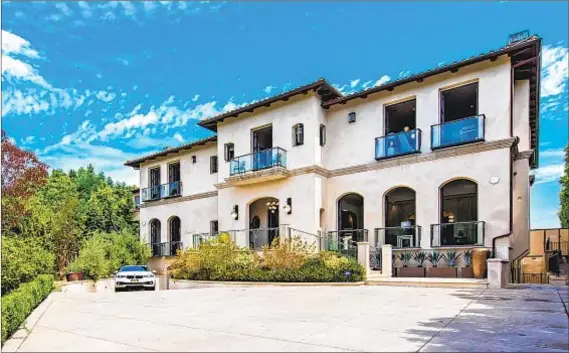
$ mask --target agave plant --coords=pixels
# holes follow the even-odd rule
[[[423,251],[418,251],[413,254],[413,259],[418,263],[418,267],[423,267],[423,263],[425,262],[427,258],[427,254]]]
[[[468,250],[464,251],[463,255],[466,267],[470,267],[472,264],[472,252],[471,250]]]
[[[408,267],[408,264],[411,259],[411,254],[407,252],[402,252],[401,254],[400,252],[399,258],[403,266],[404,267]]]
[[[456,262],[457,264],[458,259],[460,259],[461,255],[460,253],[456,253],[454,250],[450,250],[452,251],[448,251],[445,255],[443,255],[444,260],[447,262],[450,267],[456,267]]]
[[[432,251],[427,257],[427,258],[429,261],[433,266],[433,267],[437,267],[438,263],[444,258],[444,255],[441,253],[436,251]]]

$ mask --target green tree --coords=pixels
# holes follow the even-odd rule
[[[112,187],[106,184],[92,193],[89,199],[86,203],[86,230],[89,232],[99,231],[108,232],[117,232],[121,230],[133,230],[132,214],[134,207],[134,203],[128,189],[121,187]]]
[[[569,143],[565,148],[565,162],[564,173],[560,180],[561,185],[560,198],[560,206],[559,217],[562,228],[569,228]]]

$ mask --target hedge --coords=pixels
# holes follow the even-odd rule
[[[278,282],[356,282],[365,280],[365,270],[355,259],[345,257],[337,253],[327,252],[316,253],[308,247],[300,239],[287,240],[282,242],[278,241],[272,244],[270,248],[265,247],[261,254],[240,248],[230,241],[214,240],[200,244],[199,250],[189,249],[182,252],[169,267],[173,278],[180,279],[226,281]]]
[[[29,315],[48,295],[52,291],[53,285],[53,275],[41,275],[30,282],[20,285],[20,287],[9,294],[2,296],[1,300],[2,312],[1,317],[2,321],[1,326],[2,331],[1,342],[4,343],[8,337],[16,331]]]
[[[8,236],[2,235],[1,282],[1,286],[2,296],[19,287],[21,283],[26,283],[33,280],[42,274],[50,274],[54,273],[55,256],[47,250],[43,248],[39,240],[32,238],[20,238],[13,236]]]

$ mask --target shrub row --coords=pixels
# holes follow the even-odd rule
[[[53,285],[53,275],[41,275],[30,282],[20,285],[20,287],[9,294],[2,296],[2,310],[1,317],[2,321],[1,326],[2,334],[1,339],[2,345],[7,338],[17,330],[27,317],[47,296],[52,291]]]
[[[298,239],[281,242],[277,239],[271,246],[263,249],[262,254],[241,249],[232,242],[225,239],[221,239],[202,243],[199,250],[191,249],[183,251],[180,255],[170,266],[173,278],[181,279],[230,281],[275,282],[357,282],[365,279],[365,270],[355,259],[342,256],[336,253],[330,252],[315,253]]]
[[[41,274],[50,274],[54,272],[54,263],[55,259],[54,255],[43,247],[37,239],[29,238],[22,239],[15,236],[6,236],[2,235],[1,282],[1,290],[2,296],[19,287],[21,283],[29,282]]]

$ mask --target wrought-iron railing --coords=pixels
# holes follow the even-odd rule
[[[349,230],[329,231],[324,242],[322,250],[334,251],[346,256],[357,258],[357,242],[368,241],[368,229],[351,229]]]
[[[459,145],[480,141],[483,141],[485,137],[485,116],[483,114],[451,121],[431,126],[431,149],[435,149]]]
[[[485,221],[474,221],[470,222],[459,222],[439,224],[431,224],[431,247],[448,246],[475,245],[482,246],[484,245],[485,227]]]
[[[389,244],[397,248],[418,248],[421,244],[421,226],[410,226],[408,227],[392,227],[376,228],[375,231],[376,246],[380,247],[385,244]]]
[[[165,183],[167,184],[158,185],[147,188],[141,189],[142,201],[149,201],[158,200],[162,198],[173,197],[182,195],[182,181],[174,181],[176,182]]]
[[[274,147],[272,148],[252,153],[236,157],[230,161],[230,175],[235,175],[276,167],[278,166],[286,168],[287,164],[287,151],[279,147]]]
[[[328,232],[328,236],[334,238],[345,239],[343,238],[351,237],[352,240],[356,242],[361,242],[368,241],[368,230],[366,229],[344,229],[346,230],[330,231]]]
[[[310,246],[315,246],[314,250],[318,252],[322,250],[322,234],[315,234],[307,232],[294,228],[288,227],[288,235],[289,239],[293,239],[297,237],[301,240],[306,243]]]
[[[219,237],[220,232],[216,232],[212,233],[208,232],[209,233],[203,233],[193,234],[192,237],[192,247],[195,249],[199,248],[200,244],[204,243],[205,242],[210,241]]]
[[[421,136],[422,134],[420,129],[416,129],[412,130],[406,131],[375,138],[375,156],[376,160],[416,153],[420,152],[421,144]]]
[[[370,267],[374,270],[381,270],[382,268],[382,251],[381,247],[370,245],[369,255],[370,259]]]
[[[267,228],[251,229],[245,230],[248,240],[248,244],[250,249],[259,249],[265,246],[270,246],[275,239],[281,235],[280,227],[274,227],[272,228]]]
[[[550,239],[547,239],[546,244],[546,250],[549,251],[559,251],[562,256],[566,256],[569,255],[569,241],[550,241]]]
[[[151,250],[152,256],[156,257],[165,256],[173,256],[177,255],[177,251],[183,249],[183,243],[180,241],[175,241],[173,242],[149,243],[147,245]]]

